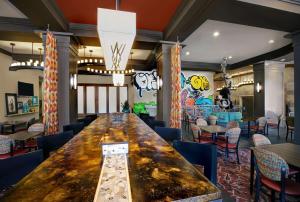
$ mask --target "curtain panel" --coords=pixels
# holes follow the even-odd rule
[[[51,32],[47,32],[46,41],[46,48],[45,61],[44,76],[43,91],[44,89],[43,106],[43,121],[45,128],[45,135],[53,135],[59,131],[58,122],[57,100],[58,78],[58,69],[57,71],[58,66],[57,62],[58,56],[57,58],[56,40],[54,36]]]
[[[180,82],[181,76],[181,60],[180,56],[181,52],[181,48],[178,42],[171,49],[171,85],[172,89],[171,94],[171,100],[170,121],[170,127],[175,128],[181,128],[181,101],[180,97],[181,89]]]

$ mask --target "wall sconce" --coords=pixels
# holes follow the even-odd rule
[[[76,90],[77,88],[77,74],[71,74],[70,77],[70,84],[71,88]]]
[[[162,87],[163,83],[162,79],[158,76],[157,77],[157,82],[156,80],[157,84],[157,90],[158,90]]]
[[[257,93],[261,92],[262,88],[262,85],[258,82],[256,85],[256,89]]]

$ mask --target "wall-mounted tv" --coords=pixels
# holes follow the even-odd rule
[[[18,81],[18,95],[21,96],[34,96],[34,85],[29,83],[26,83]]]

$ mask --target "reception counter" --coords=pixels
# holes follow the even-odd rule
[[[101,166],[103,162],[101,143],[109,141],[129,141],[129,147],[127,159],[130,187],[132,201],[138,202],[165,201],[208,201],[220,199],[221,195],[220,191],[166,142],[134,114],[123,114],[121,122],[116,122],[114,118],[115,114],[105,114],[100,116],[96,120],[45,161],[31,173],[23,179],[9,192],[0,201],[52,201],[93,201],[101,172]]]

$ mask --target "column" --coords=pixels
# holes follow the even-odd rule
[[[58,113],[59,127],[61,132],[63,127],[63,126],[71,123],[76,121],[77,117],[77,90],[71,88],[70,82],[70,78],[71,74],[77,74],[77,61],[78,53],[77,46],[71,43],[71,36],[66,33],[59,33],[55,32],[54,34],[57,40],[58,65]],[[43,44],[46,40],[45,32],[43,35]]]
[[[255,64],[253,65],[254,77],[254,116],[256,117],[260,117],[265,115],[265,95],[264,91],[265,73],[264,63],[258,63],[260,64]],[[258,84],[262,86],[262,90],[258,92],[256,88],[256,87]]]
[[[300,75],[300,31],[298,31],[291,34],[293,42],[294,52],[294,101],[295,107],[294,105],[295,113],[295,131],[294,133],[295,143],[300,144],[300,79],[299,81]]]
[[[156,60],[157,58],[157,70],[158,74],[163,81],[163,85],[161,89],[158,91],[157,96],[157,118],[166,122],[167,127],[169,127],[170,112],[171,104],[171,49],[172,45],[162,44],[161,49],[161,50],[157,55]]]

